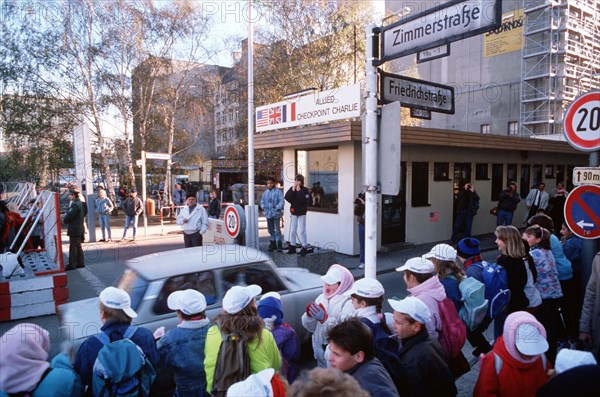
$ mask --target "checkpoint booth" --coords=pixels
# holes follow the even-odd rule
[[[64,270],[64,265],[61,235],[61,223],[59,209],[59,198],[57,193],[46,191],[42,191],[28,210],[25,209],[30,200],[23,201],[19,207],[19,211],[24,219],[10,248],[13,252],[0,254],[0,264],[2,271],[0,278],[0,321],[7,321],[56,313],[56,307],[62,303],[66,303],[69,295],[67,285],[67,276]],[[30,245],[32,235],[38,235],[42,240],[41,248],[32,249]]]
[[[454,195],[462,179],[471,179],[481,199],[479,211],[473,222],[473,235],[491,234],[496,226],[496,217],[490,215],[489,210],[496,206],[499,193],[513,180],[517,182],[522,199],[513,217],[513,225],[520,227],[526,217],[525,196],[538,181],[544,181],[550,195],[558,182],[564,182],[572,190],[571,176],[574,168],[587,163],[587,156],[576,150],[563,141],[513,137],[417,127],[402,127],[401,133],[401,155],[396,161],[400,163],[400,189],[397,196],[379,195],[378,224],[378,251],[383,246],[434,243],[450,239],[454,217]],[[304,174],[309,191],[319,181],[324,193],[321,202],[311,203],[307,216],[307,236],[309,244],[349,255],[357,255],[359,251],[356,220],[353,211],[353,201],[362,188],[362,129],[360,120],[349,120],[257,133],[254,139],[256,149],[268,149],[279,148],[283,150],[284,194],[291,187],[296,173]],[[290,224],[289,205],[287,201],[284,212],[286,225]],[[284,239],[289,240],[289,230],[285,229]],[[392,164],[379,164],[383,168]]]

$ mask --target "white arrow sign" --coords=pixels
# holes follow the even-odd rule
[[[589,227],[591,228],[595,226],[595,224],[593,223],[587,223],[583,221],[585,220],[580,220],[582,221],[577,222],[577,224],[580,228]]]

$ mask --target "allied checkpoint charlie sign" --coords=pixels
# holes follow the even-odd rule
[[[347,86],[325,91],[312,93],[288,100],[256,108],[256,131],[261,132],[278,129],[349,118],[360,117],[361,113],[361,98],[360,85],[356,84],[351,86]]]

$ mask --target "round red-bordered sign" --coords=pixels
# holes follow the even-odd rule
[[[564,213],[566,225],[578,236],[585,239],[595,239],[600,237],[600,186],[596,185],[583,185],[577,187],[570,192],[565,203]]]
[[[584,151],[595,151],[600,149],[600,91],[594,90],[583,94],[576,98],[570,105],[565,113],[564,123],[563,127],[565,136],[570,145],[579,150]]]
[[[236,238],[239,234],[240,230],[240,217],[235,207],[231,206],[226,208],[224,215],[225,226],[227,234],[232,238]]]

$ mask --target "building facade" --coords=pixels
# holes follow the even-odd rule
[[[456,113],[451,115],[433,113],[431,121],[424,121],[425,127],[450,129],[488,134],[520,136],[562,134],[562,118],[567,106],[578,94],[600,86],[600,2],[593,0],[502,0],[502,25],[494,31],[451,43],[449,56],[417,64],[420,79],[449,85],[455,87]],[[388,23],[423,11],[441,2],[386,0],[386,10],[397,15]],[[401,74],[416,62],[416,55],[411,55],[391,62],[391,72]]]

